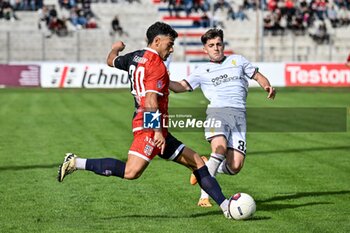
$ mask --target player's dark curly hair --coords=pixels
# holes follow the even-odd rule
[[[216,29],[211,29],[206,32],[206,33],[201,36],[201,41],[204,46],[206,44],[208,40],[213,39],[217,37],[220,37],[223,42],[224,38],[224,35],[222,30],[220,29],[218,29],[214,28]]]
[[[156,22],[148,28],[147,33],[146,31],[147,41],[148,45],[151,44],[156,36],[161,35],[169,36],[175,39],[178,37],[178,33],[169,25],[165,23],[161,22]]]

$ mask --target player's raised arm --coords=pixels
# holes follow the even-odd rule
[[[107,60],[107,65],[111,67],[115,67],[114,66],[113,62],[116,57],[119,56],[119,52],[123,51],[125,47],[125,45],[122,41],[119,41],[115,42],[112,46],[112,48],[108,55]]]
[[[189,91],[191,90],[191,87],[189,85],[185,80],[180,80],[182,81],[170,81],[169,88],[172,91],[176,93],[179,93]]]
[[[274,99],[276,94],[276,92],[275,88],[272,87],[268,79],[263,75],[259,72],[258,72],[254,75],[253,79],[257,81],[262,88],[267,92],[268,92],[268,94],[267,98],[272,99]]]

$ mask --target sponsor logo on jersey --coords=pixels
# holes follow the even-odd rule
[[[148,60],[147,58],[143,57],[141,57],[136,55],[133,57],[133,61],[137,63],[145,64]]]
[[[242,78],[238,76],[231,76],[231,77],[226,74],[222,74],[224,75],[221,75],[217,77],[211,79],[212,82],[214,86],[218,86],[224,83],[225,83],[235,80]]]

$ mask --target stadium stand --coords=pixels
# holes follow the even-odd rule
[[[40,21],[41,3],[37,1],[39,5],[33,6],[18,6],[13,8],[16,18],[8,19],[4,17],[4,10],[1,6],[0,21],[0,63],[19,61],[78,61],[105,62],[105,57],[113,41],[120,38],[127,43],[126,52],[146,45],[144,32],[150,24],[158,20],[164,21],[175,27],[179,33],[179,38],[176,43],[176,51],[173,57],[173,61],[196,61],[204,59],[200,42],[200,35],[207,30],[207,18],[213,20],[214,26],[224,28],[227,53],[233,52],[243,54],[252,61],[278,62],[283,61],[325,61],[342,62],[350,50],[350,32],[349,28],[350,20],[350,1],[331,0],[327,3],[323,0],[312,0],[309,5],[303,0],[292,1],[288,0],[268,0],[264,11],[255,8],[254,1],[247,0],[235,1],[229,1],[220,8],[218,4],[214,17],[210,10],[204,14],[203,9],[208,9],[208,4],[203,0],[204,5],[196,5],[178,6],[177,18],[174,11],[171,16],[168,7],[170,1],[152,0],[129,1],[123,0],[91,0],[89,6],[95,22],[95,26],[78,26],[66,20],[67,32],[62,34],[55,32],[49,36],[43,30],[39,30],[38,25]],[[65,20],[70,15],[58,0],[46,0],[43,4],[50,7],[55,6],[58,18]],[[111,22],[117,14],[126,34],[117,33],[111,34]],[[329,39],[320,40],[315,37],[319,24],[324,24]],[[260,28],[265,26],[268,16],[271,20],[271,30],[266,30],[264,36]],[[247,18],[240,20],[236,13],[242,10]],[[0,0],[2,6],[5,1]]]

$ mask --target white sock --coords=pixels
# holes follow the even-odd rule
[[[206,165],[208,168],[210,175],[214,177],[216,176],[217,170],[222,161],[225,159],[225,156],[220,154],[212,153],[209,159],[206,163]],[[200,198],[209,198],[209,196],[205,191],[201,189],[201,194]]]
[[[223,210],[221,211],[226,211],[228,208],[229,201],[227,198],[225,201],[221,203],[220,208]]]
[[[223,161],[225,160],[225,156],[221,154],[213,153],[211,153],[211,155],[209,159],[206,163],[206,165],[208,168],[210,175],[214,177],[216,176],[218,168],[222,162]]]
[[[75,161],[75,167],[80,170],[85,170],[86,168],[86,163],[87,159],[81,158],[76,158]]]
[[[219,172],[217,173],[222,173],[230,175],[235,175],[235,172],[233,171],[228,167],[226,161],[227,163],[226,158],[220,165],[217,171]]]
[[[217,170],[217,173],[221,174],[225,173],[224,172],[222,168],[223,164],[223,161],[219,166]]]

